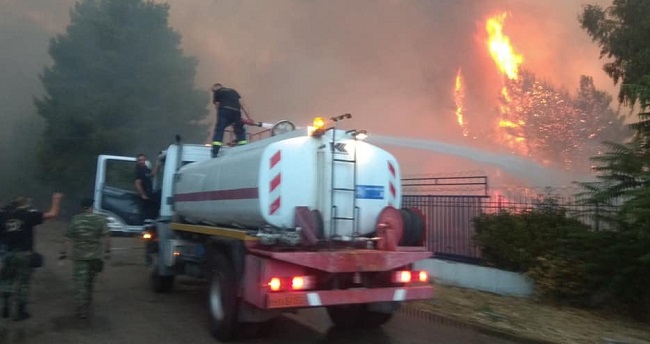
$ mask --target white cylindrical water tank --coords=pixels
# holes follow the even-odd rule
[[[306,207],[320,211],[324,221],[325,234],[331,233],[335,227],[337,235],[352,235],[355,226],[360,235],[375,231],[377,216],[383,208],[389,205],[399,209],[401,202],[401,189],[399,167],[394,157],[380,148],[351,138],[345,132],[330,130],[321,137],[315,137],[296,131],[241,146],[223,150],[219,157],[206,161],[189,164],[180,169],[175,184],[174,204],[176,212],[190,222],[257,228],[268,225],[279,228],[295,228],[295,207]]]

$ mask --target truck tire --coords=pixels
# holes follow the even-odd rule
[[[235,339],[239,323],[237,317],[238,302],[237,293],[237,283],[233,265],[227,257],[220,253],[216,253],[209,263],[209,280],[208,301],[209,325],[211,333],[214,337],[220,341],[229,341]]]
[[[149,278],[150,286],[151,290],[157,293],[163,293],[168,292],[172,289],[174,280],[174,276],[164,276],[160,275],[159,268],[159,258],[158,253],[151,253],[149,256]]]
[[[368,304],[354,304],[350,305],[339,305],[327,307],[328,315],[335,326],[342,329],[365,328],[369,328],[381,326],[387,322],[392,318],[393,312],[387,313],[372,311],[368,309]]]

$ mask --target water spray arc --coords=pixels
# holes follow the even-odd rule
[[[570,175],[566,172],[548,168],[523,157],[508,153],[495,153],[475,148],[436,141],[419,139],[415,139],[380,135],[372,135],[365,139],[369,142],[379,146],[384,145],[417,149],[438,153],[460,157],[473,161],[496,167],[513,176],[525,180],[530,181],[533,186],[566,186],[578,178],[574,175]]]

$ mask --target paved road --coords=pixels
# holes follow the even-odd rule
[[[198,343],[216,343],[207,330],[205,302],[204,283],[188,278],[178,279],[171,294],[154,294],[147,289],[147,279],[143,259],[143,246],[139,238],[115,237],[113,257],[98,279],[93,317],[83,321],[75,319],[71,293],[71,268],[69,260],[61,264],[56,259],[65,223],[57,222],[41,226],[38,230],[37,249],[46,257],[46,265],[34,274],[30,310],[32,318],[21,323],[0,318],[0,344],[34,343]],[[434,321],[417,312],[401,313],[382,328],[373,330],[345,332],[334,330],[324,310],[312,309],[278,318],[265,337],[245,339],[243,343],[371,343],[377,344],[486,343],[506,344],[514,342],[475,332],[466,327]]]

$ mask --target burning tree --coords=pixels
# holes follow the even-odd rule
[[[503,142],[517,152],[546,165],[557,166],[572,170],[584,170],[590,168],[589,157],[599,155],[601,150],[601,142],[611,140],[621,140],[628,136],[621,117],[609,108],[613,98],[595,88],[591,77],[581,76],[580,86],[574,98],[565,90],[558,90],[551,85],[537,79],[533,73],[523,70],[516,79],[508,81],[505,86],[507,96],[501,96],[499,110],[501,117],[498,132]]]
[[[487,46],[489,52],[504,80],[500,93],[497,97],[496,121],[495,126],[479,135],[510,149],[512,153],[522,155],[548,166],[560,167],[569,170],[588,171],[590,167],[589,157],[599,155],[602,141],[623,140],[628,136],[622,117],[609,108],[613,98],[606,93],[595,88],[591,77],[582,76],[575,96],[571,96],[568,91],[555,88],[549,83],[539,80],[533,72],[520,68],[524,61],[523,56],[517,52],[503,31],[503,24],[506,14],[490,17],[486,22],[485,28],[488,35]],[[455,84],[456,114],[465,134],[468,130],[458,113],[463,110],[459,89],[460,71]]]

